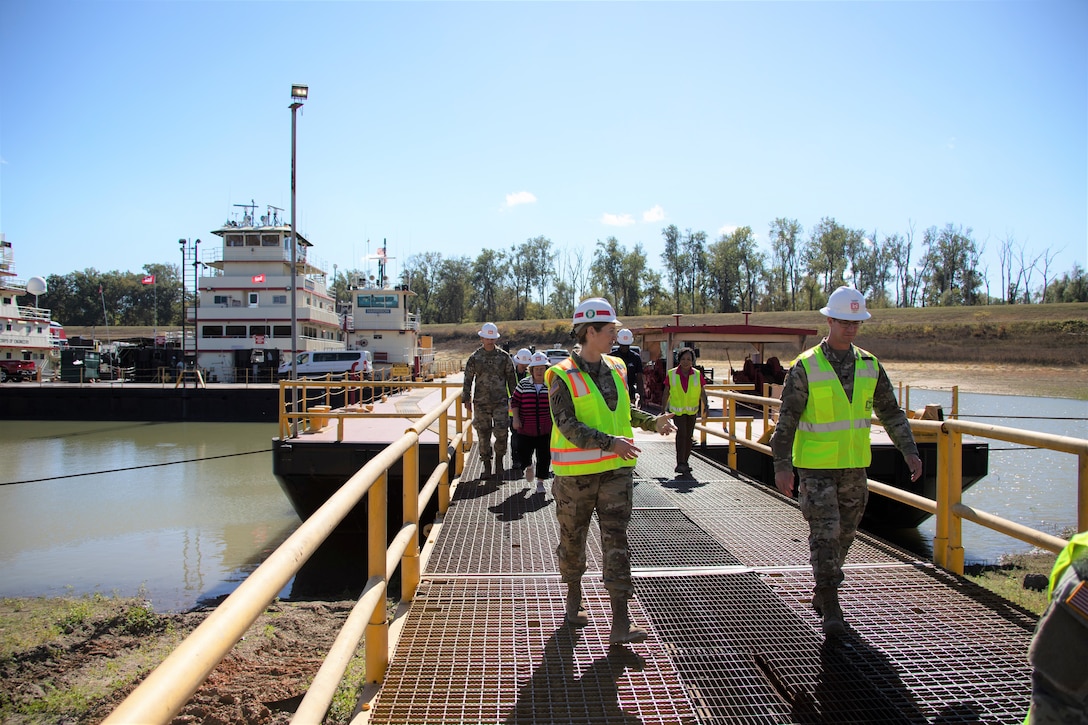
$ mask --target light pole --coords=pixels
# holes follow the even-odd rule
[[[179,239],[179,245],[182,257],[182,262],[179,271],[181,278],[181,307],[182,321],[181,356],[182,370],[177,372],[181,378],[180,382],[185,385],[183,376],[185,352],[186,307],[185,302],[185,285],[186,247],[187,239]]]
[[[194,323],[194,387],[197,387],[200,378],[199,373],[199,364],[198,360],[199,354],[199,266],[199,249],[200,239],[196,239],[194,243]]]
[[[297,230],[296,207],[296,125],[297,111],[308,97],[308,86],[296,84],[291,87],[292,102],[290,106],[292,116],[291,131],[291,243],[290,247],[291,261],[291,379],[297,381],[297,283],[296,279],[297,271]]]

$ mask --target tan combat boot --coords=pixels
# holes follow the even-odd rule
[[[610,644],[617,645],[638,643],[646,640],[648,636],[647,631],[637,627],[630,621],[628,609],[628,600],[626,596],[613,594],[610,598],[613,616],[612,626],[609,639]]]
[[[571,624],[578,627],[585,626],[589,623],[589,618],[582,599],[582,591],[580,582],[569,582],[567,591],[565,613],[566,621]]]

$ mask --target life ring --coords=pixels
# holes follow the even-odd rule
[[[368,340],[364,338],[359,340],[359,345],[362,347],[366,347],[368,344]]]

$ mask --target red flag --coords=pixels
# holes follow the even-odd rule
[[[143,277],[142,282],[143,285],[155,284],[155,275],[147,275]]]
[[[252,283],[265,283],[265,274],[259,274],[252,276]]]
[[[386,251],[385,247],[384,247],[377,249],[377,255],[380,259],[384,261],[386,258]]]

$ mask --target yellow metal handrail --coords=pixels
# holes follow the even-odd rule
[[[181,709],[252,624],[357,503],[368,495],[368,582],[291,722],[318,722],[323,717],[361,637],[365,636],[365,661],[368,681],[382,682],[388,663],[388,623],[385,610],[385,595],[389,580],[399,565],[402,570],[402,599],[412,600],[420,579],[419,519],[431,494],[439,490],[438,514],[443,515],[449,506],[450,471],[447,451],[456,450],[454,474],[461,470],[464,462],[460,385],[353,475],[225,599],[106,719],[104,723],[167,723]],[[393,542],[386,546],[387,474],[398,461],[403,461],[404,522]],[[439,421],[439,464],[429,479],[422,496],[419,487],[419,438],[435,421]],[[457,427],[455,436],[447,435],[451,407]]]
[[[1088,440],[960,420],[932,421],[910,419],[909,424],[915,433],[926,433],[937,436],[937,493],[934,501],[874,480],[867,481],[870,491],[935,514],[937,520],[933,546],[935,563],[960,575],[964,573],[964,554],[962,542],[962,523],[965,519],[1046,550],[1058,553],[1067,543],[1064,539],[962,504],[962,436],[966,434],[976,437],[1023,444],[1076,455],[1078,459],[1077,494],[1077,531],[1088,530]],[[764,431],[769,430],[770,410],[781,405],[780,399],[728,391],[708,390],[708,396],[723,398],[723,415],[719,417],[704,416],[697,426],[704,444],[708,435],[726,439],[729,445],[727,466],[737,470],[736,445],[741,445],[771,456],[770,446],[752,439],[752,418],[746,418],[747,436],[737,436],[739,421],[736,411],[737,402],[762,408]],[[953,399],[958,402],[958,389],[953,389]],[[711,423],[721,423],[721,430],[711,427]]]

